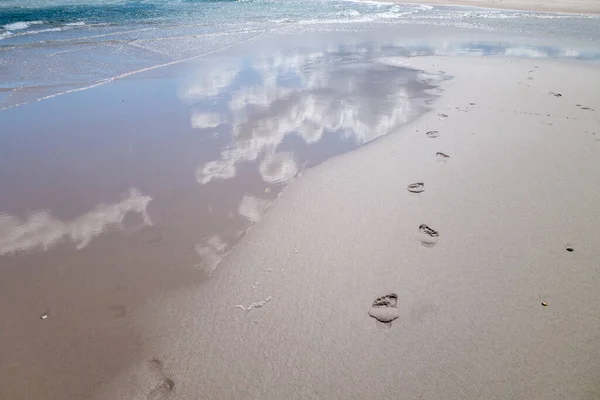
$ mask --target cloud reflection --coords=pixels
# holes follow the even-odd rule
[[[196,178],[199,183],[204,184],[209,183],[213,179],[226,179],[233,178],[236,174],[236,169],[234,164],[234,160],[228,159],[224,159],[220,160],[212,161],[206,163],[202,166],[198,167],[196,173]]]
[[[147,212],[147,207],[152,198],[141,194],[137,189],[131,189],[126,197],[120,202],[109,204],[100,204],[91,211],[68,222],[64,222],[53,216],[47,211],[35,211],[22,220],[16,216],[0,213],[0,255],[21,251],[25,251],[37,249],[48,250],[53,246],[65,241],[75,243],[77,249],[82,249],[111,226],[121,226],[127,213],[134,213],[139,214],[146,225],[151,225],[152,223]]]
[[[201,269],[209,276],[213,273],[222,259],[227,249],[227,245],[220,236],[214,235],[207,239],[202,243],[196,245],[195,248],[196,253],[200,256],[201,260],[199,267]]]
[[[212,128],[216,127],[220,125],[222,121],[221,116],[217,113],[197,112],[193,112],[191,118],[191,124],[193,128],[201,129],[208,128]]]
[[[241,201],[238,209],[239,215],[248,220],[252,222],[257,222],[261,219],[264,212],[268,206],[269,202],[260,199],[249,195],[244,195]]]
[[[292,153],[290,152],[281,152],[283,153],[268,154],[260,164],[259,169],[262,179],[266,182],[275,184],[287,182],[296,176],[298,169]]]
[[[199,183],[207,184],[214,179],[230,179],[236,177],[237,164],[256,161],[260,175],[265,183],[286,183],[298,173],[298,161],[296,155],[289,150],[280,150],[289,136],[301,138],[308,145],[317,144],[328,135],[335,135],[338,139],[359,145],[374,140],[406,122],[418,112],[406,74],[412,73],[416,77],[417,71],[367,62],[360,64],[356,62],[356,53],[367,60],[369,47],[358,47],[354,49],[336,47],[320,52],[282,54],[256,60],[251,65],[241,64],[237,72],[233,66],[221,68],[222,73],[208,72],[205,76],[213,76],[213,81],[202,76],[199,82],[190,82],[188,88],[179,91],[184,102],[196,101],[195,108],[200,110],[204,103],[223,108],[221,114],[192,112],[191,125],[200,128],[210,128],[223,124],[229,126],[231,142],[221,153],[219,158],[207,161],[197,168],[196,176]],[[241,77],[250,74],[254,77],[250,84],[241,81]],[[203,83],[207,85],[206,92],[200,89]]]

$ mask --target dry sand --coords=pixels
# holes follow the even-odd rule
[[[397,0],[380,0],[386,2],[392,2],[416,4],[451,5],[458,5],[478,7],[503,9],[520,10],[543,12],[559,12],[570,13],[593,14],[600,14],[600,1],[594,0],[422,0],[407,1]]]
[[[430,72],[444,71],[455,78],[441,84],[444,91],[434,110],[402,129],[352,153],[328,161],[297,179],[223,262],[208,282],[197,288],[155,298],[135,320],[148,352],[110,385],[99,389],[97,399],[143,399],[154,389],[153,399],[596,399],[600,398],[600,245],[600,130],[600,70],[594,66],[519,59],[465,58],[382,59],[389,64],[407,63]],[[390,293],[397,293],[397,318],[387,327],[368,316],[374,299]],[[425,223],[440,233],[435,246],[422,246],[419,226]],[[408,193],[407,184],[424,181],[424,193]],[[433,129],[440,133],[435,139],[426,135]],[[441,160],[437,151],[451,156]]]

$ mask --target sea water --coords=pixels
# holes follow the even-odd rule
[[[450,7],[363,1],[329,0],[256,0],[234,1],[180,0],[7,0],[0,2],[0,110],[26,104],[53,96],[91,88],[144,71],[170,65],[216,53],[232,47],[278,35],[298,35],[323,32],[371,32],[403,26],[404,31],[445,28],[471,32],[494,32],[530,37],[571,38],[590,43],[600,41],[600,21],[599,17],[549,13],[537,13],[461,7]],[[566,54],[559,54],[550,46],[540,51],[539,45],[534,53],[526,48],[509,54],[519,56],[547,56],[583,59],[596,59],[596,52],[579,47]],[[469,47],[469,51],[487,54],[491,46],[482,42],[480,48]]]

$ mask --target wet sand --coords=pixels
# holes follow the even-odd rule
[[[361,50],[370,50],[372,42],[350,50],[340,45],[306,51],[242,57],[237,53],[127,80],[4,111],[1,116],[8,129],[0,138],[0,314],[4,320],[1,331],[0,398],[71,399],[90,398],[94,392],[121,374],[122,370],[148,354],[148,339],[141,333],[135,317],[150,298],[205,282],[251,224],[257,222],[287,184],[307,168],[373,140],[421,114],[435,95],[423,92],[433,86],[421,80],[416,70],[374,63]]]
[[[422,0],[409,1],[395,0],[380,0],[386,2],[392,2],[416,4],[447,5],[454,5],[489,8],[516,10],[542,12],[553,12],[583,14],[600,14],[600,2],[593,0],[586,0],[582,1],[576,0],[550,0],[546,1],[530,0]]]
[[[455,78],[437,83],[444,91],[431,112],[364,147],[321,164],[292,183],[258,223],[246,234],[204,285],[153,298],[135,318],[147,351],[120,376],[97,393],[97,399],[142,398],[153,391],[158,398],[365,399],[414,398],[445,399],[597,399],[600,395],[600,333],[599,249],[600,191],[598,185],[600,146],[598,88],[600,73],[595,66],[525,59],[481,58],[381,58],[381,64],[409,66],[424,71],[423,76],[435,79],[441,69]],[[153,358],[162,362],[158,372]]]

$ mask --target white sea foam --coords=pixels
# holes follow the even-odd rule
[[[420,10],[426,11],[434,9],[433,8],[433,6],[424,4],[420,4],[416,7]]]
[[[33,25],[43,24],[43,21],[30,21],[26,22],[20,21],[21,22],[16,22],[4,25],[3,28],[8,31],[9,31],[21,30],[29,28],[32,24]]]
[[[0,34],[0,39],[11,37],[26,36],[38,34],[42,33],[55,32],[59,32],[67,29],[69,28],[65,28],[55,27],[56,28],[41,29],[37,30],[23,31],[17,31],[16,33],[11,31],[6,31]]]

